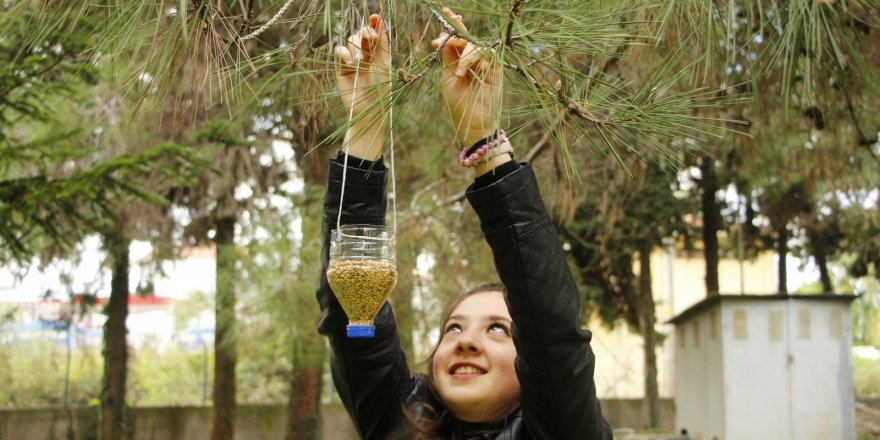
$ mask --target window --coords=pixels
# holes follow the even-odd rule
[[[769,340],[774,341],[782,341],[784,337],[783,317],[783,313],[780,311],[768,311],[768,324]]]
[[[830,337],[833,339],[841,339],[843,331],[843,315],[841,310],[833,310],[830,312],[829,323]]]
[[[798,312],[798,335],[799,339],[807,340],[811,338],[811,321],[810,310],[807,308],[801,307]]]
[[[747,316],[746,310],[742,309],[735,309],[733,313],[733,331],[735,340],[744,340],[748,339]]]

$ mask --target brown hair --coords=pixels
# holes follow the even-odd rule
[[[418,402],[414,408],[404,406],[404,412],[408,420],[414,425],[416,432],[414,439],[423,440],[459,439],[459,434],[455,432],[455,419],[444,405],[435,385],[434,380],[433,363],[435,355],[443,338],[442,330],[446,325],[453,311],[465,300],[474,295],[489,292],[500,292],[506,295],[506,289],[501,283],[488,283],[479,285],[456,297],[448,302],[441,316],[441,333],[424,363],[428,366],[424,383],[432,402]],[[520,401],[510,402],[508,410],[504,412],[504,416],[494,421],[488,421],[487,426],[501,425],[508,415],[520,407]]]

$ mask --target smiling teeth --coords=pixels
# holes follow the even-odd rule
[[[459,367],[454,370],[453,374],[482,374],[482,372],[478,369],[474,367],[470,366],[461,366],[463,367]]]

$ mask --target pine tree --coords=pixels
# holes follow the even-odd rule
[[[749,202],[745,218],[774,218],[779,253],[787,252],[785,234],[800,213],[817,211],[815,202],[847,185],[869,189],[878,163],[872,128],[859,112],[876,96],[862,92],[876,75],[878,6],[874,1],[795,0],[790,2],[695,0],[562,0],[459,1],[449,5],[466,16],[469,32],[454,27],[440,15],[440,1],[401,2],[265,1],[163,1],[157,2],[46,2],[33,32],[35,41],[55,32],[91,22],[98,42],[94,46],[129,84],[144,82],[142,114],[179,126],[180,133],[223,115],[244,124],[251,122],[241,108],[254,108],[268,99],[284,118],[296,114],[307,123],[291,123],[307,140],[297,144],[299,161],[327,157],[326,150],[339,146],[347,125],[345,109],[339,108],[334,94],[332,48],[360,26],[368,13],[379,11],[389,18],[395,70],[386,89],[394,110],[393,129],[400,174],[401,240],[420,240],[417,254],[434,257],[434,272],[412,284],[429,283],[439,299],[491,273],[473,221],[461,213],[461,190],[468,182],[449,157],[454,156],[453,128],[428,116],[444,113],[438,98],[439,58],[426,42],[442,31],[470,40],[504,66],[504,105],[499,107],[498,119],[541,173],[551,206],[561,222],[578,220],[583,194],[602,195],[607,183],[591,177],[619,171],[634,180],[643,166],[685,166],[698,156],[702,165],[704,240],[707,256],[707,292],[717,292],[714,263],[724,246],[711,244],[726,225],[743,221],[719,201],[717,192],[733,181]],[[838,103],[847,103],[846,117],[832,120],[855,128],[836,138],[858,165],[859,182],[843,167],[832,174],[837,185],[817,186],[796,214],[776,212],[767,197],[791,192],[770,180],[799,181],[787,166],[799,150],[773,142],[785,130],[775,123],[780,114],[763,110],[781,108],[783,118],[800,118],[804,111],[815,107],[828,116]],[[876,228],[863,231],[864,266],[876,262]],[[620,273],[631,272],[634,254],[619,253],[609,256]],[[12,1],[0,25],[21,14],[30,2]],[[747,131],[760,136],[738,144],[732,131]],[[762,174],[753,171],[759,158],[775,158]],[[217,237],[229,237],[218,228],[236,223],[233,214],[217,224]],[[239,145],[247,130],[238,129],[226,145]],[[818,159],[808,164],[822,170],[827,163]],[[240,164],[252,159],[239,148]],[[311,115],[335,114],[318,122]],[[322,185],[320,179],[306,179],[309,185]],[[574,194],[573,187],[596,186]],[[599,284],[612,296],[616,288]],[[752,125],[730,124],[746,118]],[[637,322],[637,310],[626,311]]]

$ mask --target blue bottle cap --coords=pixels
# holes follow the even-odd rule
[[[375,326],[371,325],[347,325],[347,336],[350,338],[373,338],[375,333]]]

